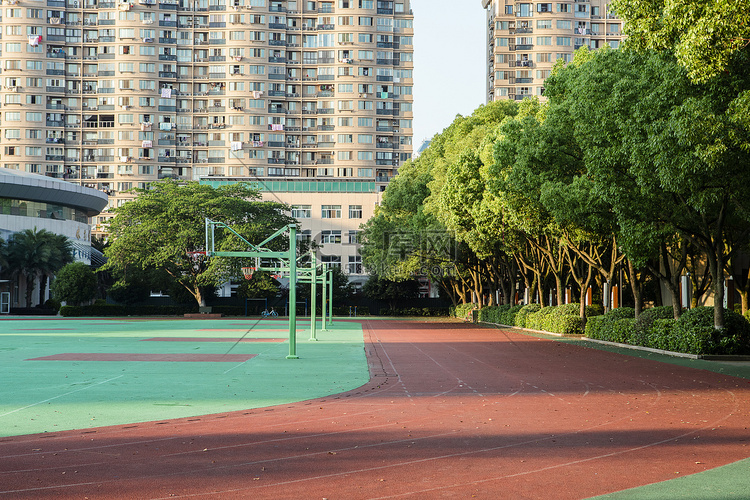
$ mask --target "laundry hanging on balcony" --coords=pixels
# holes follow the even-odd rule
[[[242,150],[243,146],[243,142],[233,141],[230,146],[232,151],[237,151]]]
[[[142,148],[150,148],[154,145],[153,144],[152,140],[143,140],[142,143]]]
[[[29,36],[28,41],[29,45],[32,46],[37,46],[40,44],[42,40],[42,36],[38,35],[33,35],[35,36]]]
[[[164,98],[171,98],[172,90],[171,88],[162,88],[161,91],[161,97]]]
[[[159,129],[163,131],[171,131],[172,127],[172,124],[169,122],[161,122],[163,123],[159,123]]]

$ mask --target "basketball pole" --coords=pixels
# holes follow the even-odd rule
[[[321,308],[322,330],[327,331],[326,315],[327,301],[327,267],[323,267],[323,270],[321,278],[322,290],[322,310]],[[327,266],[324,263],[323,266]]]
[[[329,285],[329,325],[333,326],[333,271],[332,267],[329,271],[329,276],[330,280]]]
[[[296,352],[296,293],[297,275],[296,234],[297,230],[296,225],[289,225],[289,269],[290,273],[289,282],[289,301],[290,305],[289,318],[289,355],[285,358],[290,359],[298,359]]]
[[[311,266],[310,270],[311,282],[311,317],[310,324],[311,334],[310,341],[317,341],[316,332],[316,302],[317,280],[317,265],[315,251],[311,251]]]

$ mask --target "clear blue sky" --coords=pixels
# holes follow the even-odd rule
[[[486,16],[480,0],[412,0],[411,5],[414,15],[414,133],[413,140],[415,153],[424,139],[429,139],[451,124],[457,114],[468,115],[485,101],[486,77]]]

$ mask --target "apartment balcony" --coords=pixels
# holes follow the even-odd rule
[[[531,44],[527,44],[529,45],[516,45],[512,47],[511,46],[511,50],[520,51],[528,51],[533,50],[533,45]]]
[[[285,30],[286,28],[286,24],[280,23],[269,23],[268,25],[269,29],[276,29]]]

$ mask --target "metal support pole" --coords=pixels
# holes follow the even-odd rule
[[[296,225],[289,225],[289,273],[290,271],[289,281],[289,354],[286,359],[298,359],[296,352],[296,292],[297,274],[296,261],[297,257],[296,253]]]
[[[325,331],[327,330],[326,316],[327,290],[327,269],[323,267],[322,280],[322,314],[321,313],[322,319],[322,330]]]
[[[316,311],[317,273],[317,265],[315,252],[313,250],[311,253],[311,314],[310,326],[311,334],[310,341],[317,341],[316,334]]]
[[[329,269],[329,280],[330,278],[329,285],[329,325],[333,326],[333,269]]]

